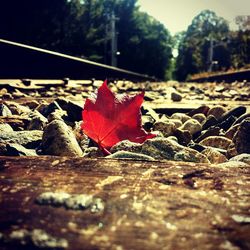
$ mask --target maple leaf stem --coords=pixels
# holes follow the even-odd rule
[[[105,155],[111,155],[111,152],[109,151],[105,148],[101,146],[100,148],[103,152]]]

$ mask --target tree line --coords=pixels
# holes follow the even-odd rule
[[[175,40],[178,47],[178,55],[175,64],[175,75],[178,80],[185,80],[195,74],[204,72],[217,71],[224,71],[238,69],[248,65],[248,69],[250,66],[250,30],[246,30],[230,31],[228,23],[224,18],[218,16],[212,11],[208,10],[204,10],[192,20],[191,24],[186,31],[175,35]]]
[[[110,40],[110,23],[111,13],[114,13],[116,26],[118,45],[118,67],[153,76],[161,79],[165,79],[174,77],[179,80],[184,80],[191,75],[197,73],[209,70],[209,66],[213,70],[223,70],[233,67],[238,68],[250,63],[250,30],[230,32],[228,22],[211,11],[204,11],[194,18],[187,31],[172,36],[166,27],[154,18],[141,11],[136,0],[42,0],[38,1],[30,0],[1,0],[0,5],[0,38],[14,41],[96,61],[102,63],[110,64],[111,53]],[[178,50],[178,58],[172,58],[173,47]]]

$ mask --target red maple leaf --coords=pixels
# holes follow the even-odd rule
[[[156,135],[146,132],[141,125],[141,115],[140,108],[142,104],[144,96],[143,92],[137,95],[133,96],[124,95],[120,98],[114,95],[108,87],[106,80],[102,85],[98,90],[96,98],[86,99],[82,114],[83,120],[81,127],[84,133],[97,143],[104,152],[109,153],[109,149],[118,142],[124,140],[129,140],[133,142],[142,143],[146,140],[155,137]]]

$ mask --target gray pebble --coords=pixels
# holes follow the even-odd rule
[[[249,164],[250,164],[250,154],[243,153],[243,154],[238,155],[230,159],[230,161],[234,161],[243,162]]]
[[[31,119],[28,125],[27,129],[30,130],[43,130],[45,126],[48,121],[46,117],[44,117],[41,113],[36,110],[32,112],[31,112],[29,116],[30,120]]]
[[[35,150],[29,149],[26,148],[21,145],[13,143],[11,144],[12,143],[6,145],[7,152],[7,155],[12,156],[37,156],[37,154]]]
[[[79,145],[73,132],[71,128],[66,125],[63,121],[59,120],[54,120],[46,126],[43,134],[42,141],[42,147],[43,153],[51,155],[64,156],[82,156],[83,154],[82,150]]]
[[[38,147],[42,139],[43,132],[39,130],[34,130],[30,131],[26,130],[25,131],[21,131],[5,132],[1,132],[0,135],[0,142],[9,143],[14,143],[19,144],[27,148],[34,148]]]
[[[176,102],[180,102],[182,99],[182,95],[178,92],[173,92],[172,91],[171,96],[172,101]]]
[[[0,130],[1,134],[3,132],[9,133],[7,132],[13,132],[13,129],[9,124],[5,123],[0,123]]]
[[[12,114],[11,110],[4,104],[2,102],[0,105],[0,116],[11,116]]]

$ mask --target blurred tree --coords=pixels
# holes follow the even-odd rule
[[[250,64],[250,30],[246,30],[244,31],[241,30],[237,31],[231,32],[231,37],[230,35],[231,42],[230,42],[231,58],[232,63],[231,64],[232,67],[237,69],[245,66],[248,65],[249,68]]]
[[[185,80],[189,75],[203,71],[207,71],[210,65],[214,61],[218,61],[218,69],[228,68],[230,64],[230,60],[229,51],[224,43],[220,42],[224,39],[228,37],[229,32],[229,28],[228,24],[226,20],[218,16],[213,12],[209,10],[204,10],[197,16],[194,19],[179,43],[178,56],[176,62],[176,75],[179,80]]]

